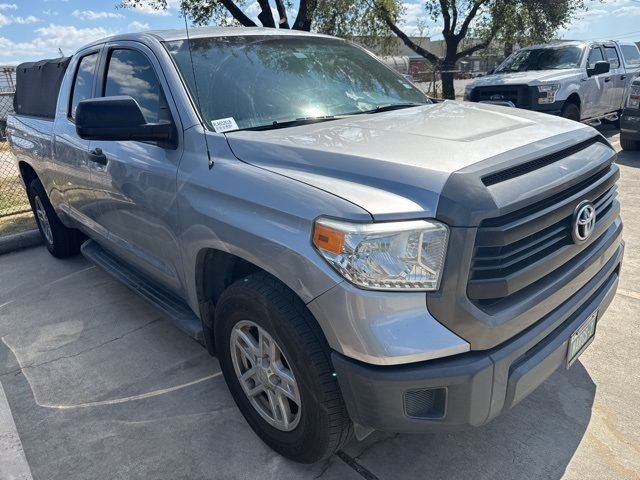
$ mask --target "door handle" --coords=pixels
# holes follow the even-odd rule
[[[611,81],[611,77],[608,77],[604,79],[604,82],[607,83]]]
[[[627,76],[625,75],[621,75],[620,78],[621,79],[623,80],[626,79]]]
[[[93,162],[104,166],[105,165],[107,164],[107,158],[105,154],[103,152],[101,148],[97,147],[89,152],[89,160]]]

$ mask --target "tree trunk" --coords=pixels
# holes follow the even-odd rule
[[[441,64],[441,75],[443,98],[448,99],[455,100],[454,75],[454,71],[456,67],[455,59],[452,59],[447,56]]]
[[[514,46],[513,43],[507,42],[506,42],[504,46],[504,48],[503,53],[505,58],[506,58],[513,53]]]

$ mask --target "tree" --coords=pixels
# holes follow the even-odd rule
[[[462,59],[488,47],[497,37],[507,44],[528,43],[529,38],[538,41],[548,40],[557,30],[568,22],[577,10],[584,8],[584,0],[427,0],[425,4],[425,13],[435,21],[441,21],[443,25],[442,33],[445,44],[445,54],[441,58],[415,42],[399,26],[402,11],[398,6],[398,0],[371,0],[379,16],[390,30],[410,49],[434,65],[441,73],[443,96],[449,99],[455,99],[454,76],[457,62]]]
[[[180,0],[180,11],[198,25],[206,25],[212,23],[224,25],[234,22],[242,26],[251,27],[259,26],[271,28],[279,28],[310,31],[313,23],[314,30],[326,33],[345,36],[358,31],[364,24],[369,33],[377,30],[371,23],[371,16],[367,17],[366,11],[374,11],[364,4],[363,0],[300,0],[295,3],[291,0]],[[168,0],[122,0],[120,5],[126,8],[146,4],[158,10],[166,9]],[[257,5],[259,12],[257,16],[259,25],[244,12],[252,5]],[[293,5],[297,6],[297,15],[290,22],[289,13]],[[271,8],[275,4],[275,12]]]

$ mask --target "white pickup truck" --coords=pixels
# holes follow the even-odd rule
[[[640,72],[640,52],[635,44],[620,42],[571,41],[527,47],[513,53],[489,75],[473,82],[466,87],[465,100],[477,102],[498,104],[555,114],[574,120],[597,125],[603,120],[617,122],[627,90],[632,81]]]

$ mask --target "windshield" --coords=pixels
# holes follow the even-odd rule
[[[407,105],[428,103],[427,97],[403,77],[385,66],[365,51],[342,40],[328,38],[295,36],[232,36],[191,39],[192,68],[187,40],[166,42],[166,47],[179,69],[200,109],[208,128],[218,131],[253,128],[301,119],[346,115],[369,112],[384,107],[401,104]]]
[[[517,72],[537,70],[562,69],[569,69],[579,67],[580,62],[583,50],[582,46],[561,46],[559,47],[550,47],[520,50],[514,53],[509,57],[496,69],[496,73]]]

